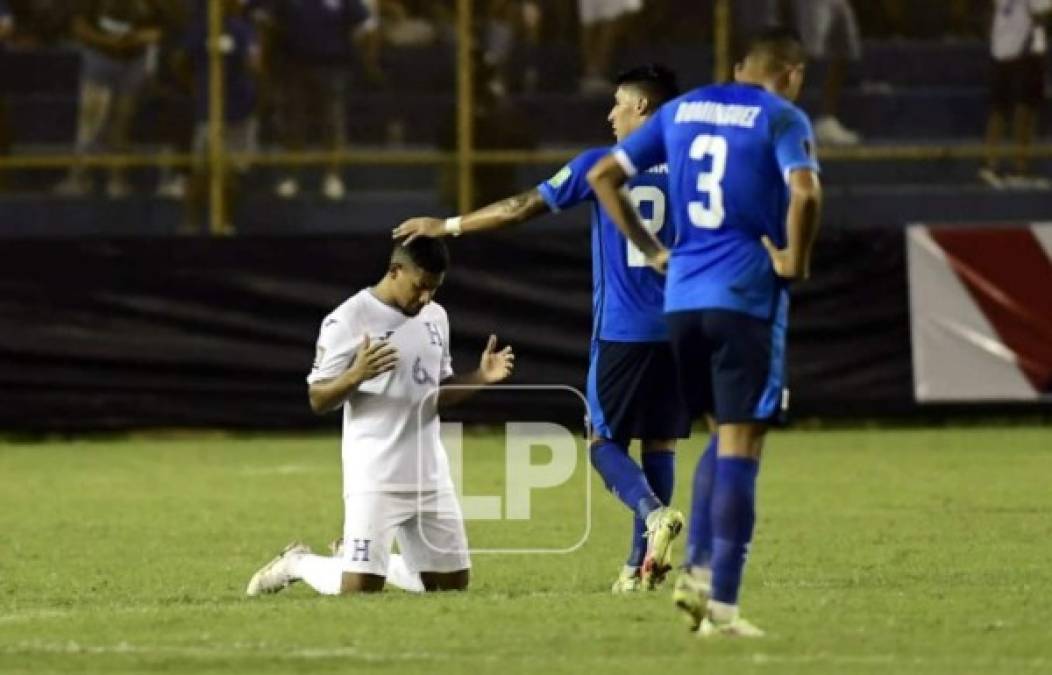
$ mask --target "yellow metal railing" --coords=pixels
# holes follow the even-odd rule
[[[209,0],[209,40],[210,103],[208,122],[209,149],[206,158],[180,153],[87,155],[0,156],[0,170],[35,169],[64,169],[74,164],[85,167],[121,168],[201,166],[200,162],[207,162],[210,179],[210,233],[221,234],[226,223],[225,167],[235,163],[240,166],[395,165],[411,166],[456,164],[458,204],[462,212],[469,210],[474,198],[473,170],[476,165],[510,164],[529,165],[563,163],[582,149],[568,148],[553,150],[476,150],[474,146],[472,33],[473,0],[457,0],[458,19],[457,74],[457,142],[455,151],[390,149],[346,149],[335,151],[227,153],[224,142],[224,91],[221,37],[223,33],[222,0]],[[981,143],[948,145],[908,144],[820,148],[819,157],[825,160],[861,161],[944,160],[985,158],[989,152]],[[714,7],[714,80],[728,80],[731,72],[731,0],[716,0]],[[1033,158],[1052,158],[1052,144],[1036,143],[1026,154]],[[1015,148],[1002,146],[996,154],[1003,157],[1019,153]]]
[[[458,209],[463,213],[469,211],[474,202],[472,153],[474,146],[474,127],[473,108],[474,94],[473,59],[472,50],[474,39],[472,27],[473,7],[473,0],[457,0],[457,43],[458,47],[457,62],[457,123]]]
[[[731,0],[716,0],[714,7],[714,29],[713,43],[714,57],[713,61],[714,65],[713,78],[714,82],[724,82],[730,79],[732,68],[731,39],[732,29]]]
[[[465,154],[432,150],[350,150],[334,152],[316,151],[310,152],[236,153],[222,155],[224,163],[253,166],[316,166],[336,164],[348,165],[433,166],[457,162],[488,165],[499,164],[547,165],[562,163],[580,153],[585,147],[568,147],[559,149],[535,150],[476,150]],[[977,144],[939,145],[904,144],[819,148],[819,157],[824,160],[845,161],[906,161],[970,159],[984,158],[987,153],[985,146]],[[197,161],[196,156],[183,154],[158,155],[100,155],[82,156],[55,154],[32,156],[23,155],[0,156],[0,170],[37,169],[66,169],[72,164],[95,168],[187,167]],[[1031,158],[1052,158],[1052,144],[1033,145],[1025,154]],[[998,154],[1007,157],[1017,152],[1014,148],[1003,146]]]
[[[209,187],[209,228],[213,235],[222,235],[229,225],[226,220],[225,170],[224,107],[223,48],[222,41],[224,17],[222,0],[209,0],[208,9],[208,36],[206,41],[209,59],[208,161],[210,178]]]

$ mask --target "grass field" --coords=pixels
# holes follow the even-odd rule
[[[319,598],[300,585],[281,595],[250,600],[242,595],[249,574],[289,540],[300,537],[320,549],[340,528],[338,441],[335,437],[215,437],[0,444],[0,673],[112,673],[453,672],[698,673],[1052,673],[1052,427],[917,430],[794,431],[774,435],[761,477],[759,522],[743,600],[747,615],[770,632],[757,642],[700,641],[685,633],[664,592],[615,598],[607,591],[627,546],[628,516],[595,482],[592,533],[583,547],[569,555],[476,556],[472,591],[424,597],[394,591],[376,597]],[[579,513],[569,494],[515,526],[541,540],[557,526],[558,509]],[[504,470],[500,452],[477,452],[465,472],[496,483]],[[684,506],[699,439],[681,456],[678,503]],[[487,533],[471,524],[473,541]]]

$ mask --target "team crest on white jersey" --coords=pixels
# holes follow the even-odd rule
[[[443,346],[442,334],[440,328],[433,321],[425,321],[424,323],[428,331],[430,344],[437,346]]]

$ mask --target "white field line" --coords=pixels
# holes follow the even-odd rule
[[[69,616],[73,613],[71,610],[47,609],[30,609],[28,610],[0,614],[0,624],[8,624],[44,620]]]
[[[238,470],[239,474],[252,476],[275,475],[290,475],[314,473],[319,473],[325,471],[330,471],[332,468],[320,465],[300,464],[281,464],[283,465],[251,466]]]
[[[495,662],[507,658],[496,654],[481,656],[472,654],[460,656],[448,653],[392,651],[386,653],[368,652],[352,647],[285,648],[259,643],[236,643],[201,646],[150,645],[122,642],[111,645],[84,645],[72,641],[62,642],[28,641],[0,647],[0,654],[13,655],[51,654],[90,655],[177,656],[202,659],[235,657],[298,660],[318,660],[344,658],[376,662],[406,661]],[[738,655],[722,654],[704,654],[704,660],[732,663],[748,663],[764,666],[823,664],[838,666],[959,666],[969,669],[980,667],[1010,667],[1017,671],[1021,669],[1045,670],[1052,662],[1044,658],[990,657],[965,656],[955,657],[930,657],[887,654],[876,655],[800,654],[776,654],[755,653]],[[549,659],[539,655],[530,655],[516,661],[544,662]],[[598,660],[615,661],[614,657],[586,658],[582,660],[593,665]],[[676,660],[659,656],[658,661]]]
[[[431,661],[447,659],[445,654],[426,652],[410,652],[393,650],[389,653],[368,652],[354,647],[283,648],[271,645],[250,643],[235,643],[206,646],[153,645],[122,642],[109,645],[97,645],[81,644],[74,641],[57,642],[35,641],[24,641],[0,647],[0,654],[17,655],[48,654],[89,655],[178,656],[192,658],[220,658],[243,657],[250,658],[316,660],[322,659],[345,658],[375,662],[427,660]]]
[[[101,613],[124,615],[153,614],[164,613],[169,614],[206,611],[239,612],[256,612],[262,607],[274,608],[274,604],[268,603],[266,599],[246,599],[209,604],[164,604],[113,606],[102,607],[91,605],[85,605],[60,609],[54,608],[36,608],[0,613],[0,625],[69,618],[84,614],[97,615]],[[479,593],[478,597],[495,602],[552,598],[563,600],[571,595],[575,597],[594,595],[595,591],[573,594],[569,594],[564,591],[540,591],[516,593],[488,591],[484,596]],[[384,593],[400,600],[404,599],[403,594]],[[321,602],[331,602],[332,598],[317,598]]]

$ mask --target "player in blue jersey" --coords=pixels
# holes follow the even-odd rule
[[[755,483],[766,432],[782,401],[789,280],[806,278],[819,218],[821,196],[810,121],[794,104],[804,77],[804,54],[798,39],[790,32],[775,28],[754,39],[743,61],[736,66],[735,83],[698,88],[670,102],[591,170],[588,178],[604,208],[655,268],[667,270],[665,310],[684,394],[693,413],[712,413],[718,425],[718,454],[705,454],[696,472],[688,541],[687,572],[678,579],[673,597],[702,635],[762,636],[762,631],[740,617],[737,598],[755,518]],[[667,162],[669,169],[670,211],[677,234],[670,253],[665,242],[649,233],[633,204],[621,194],[620,187],[640,171]]]
[[[581,153],[547,181],[530,190],[462,216],[450,219],[412,218],[394,230],[394,237],[443,236],[491,230],[527,221],[543,214],[587,203],[592,210],[593,296],[593,330],[587,388],[592,430],[591,461],[608,486],[634,513],[631,553],[613,588],[616,593],[655,588],[670,569],[671,543],[682,527],[682,514],[669,508],[674,482],[675,442],[689,435],[689,420],[675,381],[676,373],[663,314],[664,278],[646,265],[645,256],[627,240],[601,210],[585,177],[594,164],[609,152],[609,148],[596,148]],[[651,65],[630,70],[618,78],[614,104],[608,118],[617,139],[624,139],[657,111],[661,104],[679,94],[674,74],[662,66]],[[668,227],[667,169],[659,166],[632,179],[629,196],[647,215],[647,228],[667,246],[673,241],[672,227]],[[642,440],[641,466],[627,454],[632,438]]]

